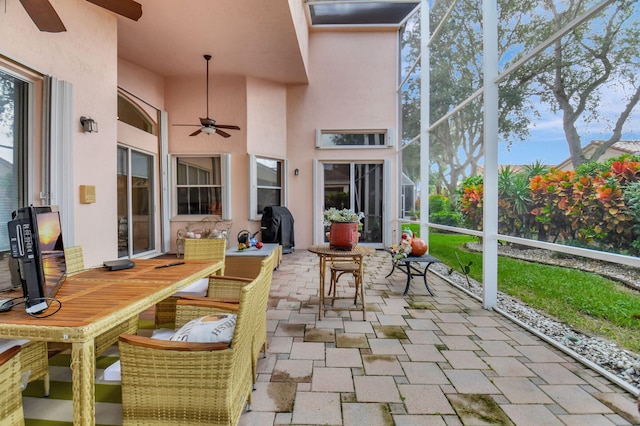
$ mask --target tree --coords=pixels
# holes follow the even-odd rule
[[[584,14],[589,5],[581,0],[554,1],[540,0],[530,2],[507,0],[499,2],[499,44],[501,69],[506,69],[561,30],[566,33],[546,49],[536,55],[500,82],[499,103],[499,127],[502,138],[512,143],[528,135],[530,125],[541,113],[537,108],[544,106],[553,113],[562,114],[564,132],[574,166],[596,159],[622,137],[624,127],[640,99],[640,29],[638,3],[632,0],[617,0],[573,29],[567,30],[569,23]],[[447,2],[436,2],[430,13],[431,28],[440,30],[430,42],[430,115],[432,123],[469,98],[483,83],[481,2],[477,0],[460,0],[451,11]],[[483,154],[483,114],[481,96],[454,115],[440,124],[430,133],[433,168],[452,194],[460,180],[475,173]],[[419,79],[412,79],[403,87],[403,140],[419,135],[419,98],[415,98]],[[583,125],[611,120],[609,138],[588,159],[582,148]],[[403,51],[408,50],[412,59],[419,56],[420,27],[415,25],[403,34]],[[618,93],[621,99],[613,105],[606,105],[604,94]],[[618,106],[616,118],[611,119],[607,112]],[[441,20],[446,14],[447,20],[441,26]]]
[[[401,116],[401,142],[403,147],[402,156],[402,172],[414,183],[420,181],[420,146],[421,142],[420,133],[421,81],[420,37],[421,31],[419,11],[408,20],[400,32],[401,42],[401,63],[402,78],[406,78],[402,85],[400,96],[401,107],[402,111]]]
[[[430,25],[435,29],[448,12],[448,17],[431,44],[430,61],[430,112],[432,123],[444,116],[462,102],[472,97],[483,84],[483,62],[482,3],[477,0],[464,0],[456,3],[456,7],[450,11],[448,2],[439,2],[431,12]],[[440,123],[431,133],[431,155],[441,180],[446,183],[449,193],[454,194],[460,181],[479,172],[479,164],[484,155],[484,122],[482,97],[478,96],[447,120]],[[499,124],[503,137],[526,135],[526,121],[522,115],[523,93],[517,86],[512,91],[506,88],[500,92]],[[503,25],[499,32],[499,42],[501,46],[510,45],[516,37],[515,32],[521,19],[529,11],[527,2],[507,0],[500,2],[500,21]]]
[[[625,124],[640,100],[640,13],[637,0],[616,0],[597,15],[574,28],[555,40],[551,46],[527,62],[513,77],[511,87],[522,87],[530,100],[546,103],[550,111],[561,115],[563,129],[574,169],[587,161],[597,161],[609,147],[621,139]],[[520,25],[519,33],[523,50],[513,61],[537,46],[552,34],[562,30],[572,21],[584,13],[587,6],[583,0],[566,0],[562,9],[552,0],[539,0],[539,13],[531,16],[530,22]],[[583,150],[579,124],[584,123],[602,122],[607,120],[606,111],[615,111],[615,115],[608,124],[609,137],[588,158]],[[613,92],[620,96],[616,105],[605,105],[604,96]]]
[[[5,127],[11,131],[12,127],[14,112],[14,106],[15,84],[13,79],[0,72],[0,127]],[[7,136],[11,137],[13,135],[9,134]]]

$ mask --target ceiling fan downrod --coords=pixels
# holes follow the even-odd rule
[[[205,53],[204,58],[206,61],[206,104],[207,106],[206,117],[209,117],[209,62],[213,56],[206,54]]]

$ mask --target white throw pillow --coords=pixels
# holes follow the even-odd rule
[[[117,361],[108,366],[104,371],[103,378],[106,381],[121,381],[121,364],[119,359]]]
[[[208,277],[197,280],[186,286],[174,294],[174,296],[206,296],[208,288],[209,282],[209,278]]]
[[[164,340],[171,340],[171,338],[175,333],[175,329],[162,328],[160,329],[156,329],[152,331],[152,333],[151,337],[155,339]]]
[[[189,322],[174,333],[170,340],[174,341],[193,342],[219,342],[230,343],[233,337],[236,321],[236,314],[214,314],[195,319]]]

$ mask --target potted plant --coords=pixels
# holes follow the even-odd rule
[[[331,249],[342,250],[352,250],[357,244],[359,235],[358,231],[362,229],[363,225],[360,221],[364,218],[364,212],[356,212],[350,209],[338,209],[334,207],[324,210],[323,221],[324,227],[329,227],[329,243]]]

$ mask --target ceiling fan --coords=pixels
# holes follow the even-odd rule
[[[62,32],[66,31],[64,24],[55,10],[48,0],[20,0],[24,8],[40,31],[49,32]],[[136,21],[142,16],[142,7],[140,3],[132,0],[86,0],[89,2],[118,14]]]
[[[206,74],[207,80],[206,84],[207,110],[206,118],[199,118],[201,124],[174,124],[174,126],[200,126],[201,128],[193,132],[188,136],[195,136],[201,133],[209,134],[216,133],[226,138],[230,137],[232,135],[220,129],[240,130],[240,126],[232,125],[215,124],[217,122],[209,117],[209,62],[211,58],[211,55],[205,55],[203,56],[206,61]]]

